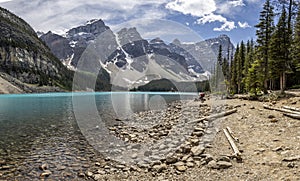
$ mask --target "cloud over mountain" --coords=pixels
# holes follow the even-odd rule
[[[189,19],[189,21],[184,21],[184,23],[189,22],[190,27],[196,26],[209,27],[213,33],[213,31],[229,31],[237,29],[244,30],[245,26],[240,26],[238,22],[249,22],[250,17],[242,17],[238,15],[242,10],[253,11],[248,9],[249,5],[257,5],[262,2],[258,0],[205,0],[207,1],[199,0],[130,0],[126,1],[114,0],[101,0],[97,1],[89,0],[75,0],[71,1],[67,0],[33,0],[29,1],[25,0],[0,0],[0,6],[7,8],[27,21],[38,31],[42,31],[46,32],[49,30],[59,33],[63,32],[67,29],[77,26],[91,19],[98,19],[100,18],[105,21],[108,25],[113,26],[128,21],[139,18],[140,19],[167,19],[172,20]]]

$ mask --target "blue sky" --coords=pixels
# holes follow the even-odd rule
[[[154,18],[160,20],[169,20],[165,22],[172,22],[173,28],[167,32],[180,30],[176,25],[189,29],[204,39],[215,37],[221,34],[226,34],[231,37],[232,41],[235,43],[255,37],[255,30],[254,26],[257,24],[259,13],[262,8],[263,0],[129,0],[125,1],[119,0],[62,0],[9,0],[0,0],[0,6],[4,7],[15,13],[27,21],[37,31],[41,31],[46,32],[50,30],[58,33],[62,33],[72,27],[80,25],[91,19],[103,19],[105,23],[113,28],[121,23],[134,21],[137,20],[146,24],[148,18]],[[167,23],[161,22],[155,26],[158,29],[163,28]],[[189,37],[186,40],[182,37],[181,41],[191,41]],[[147,36],[145,31],[140,34]]]

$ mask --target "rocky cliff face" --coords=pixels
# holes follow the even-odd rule
[[[38,38],[35,32],[26,22],[3,8],[0,8],[0,35],[1,33],[0,42],[0,71],[8,74],[26,83],[33,84],[43,85],[58,86],[69,89],[71,88],[71,84],[72,72],[67,69],[51,52],[49,48]]]

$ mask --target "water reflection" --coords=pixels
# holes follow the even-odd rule
[[[88,165],[95,156],[95,151],[88,143],[82,134],[74,115],[74,107],[73,96],[78,96],[81,100],[78,108],[85,114],[81,115],[87,120],[93,119],[89,102],[85,102],[86,98],[93,99],[97,110],[96,114],[107,123],[114,119],[122,117],[127,117],[136,112],[151,109],[162,100],[166,103],[183,98],[182,96],[175,94],[171,95],[167,94],[150,94],[144,93],[140,94],[124,93],[107,93],[85,94],[59,94],[0,96],[0,167],[4,166],[8,166],[6,170],[0,170],[0,176],[7,179],[11,178],[23,180],[30,179],[38,177],[41,172],[39,166],[44,163],[48,163],[50,170],[57,170],[51,175],[51,179],[60,178],[64,175],[69,179],[76,178],[79,170],[82,169],[82,165]],[[196,96],[193,94],[184,98],[189,98]],[[99,120],[95,119],[95,125]]]

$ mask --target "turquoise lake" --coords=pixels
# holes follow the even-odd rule
[[[60,166],[65,169],[58,173],[54,173],[52,178],[60,178],[63,173],[74,173],[81,169],[83,165],[88,165],[96,153],[93,149],[87,142],[81,133],[76,120],[76,111],[84,114],[87,120],[91,119],[89,115],[97,114],[107,123],[116,118],[125,118],[129,114],[150,109],[163,109],[169,103],[173,101],[187,99],[192,99],[196,97],[197,93],[141,93],[135,92],[131,93],[123,92],[115,92],[113,93],[106,92],[102,93],[60,93],[38,94],[10,95],[0,95],[0,164],[7,166],[6,169],[0,169],[0,176],[7,179],[12,178],[35,178],[39,171],[39,165],[43,163],[48,163],[50,168],[56,168]],[[97,112],[90,112],[95,109]]]

